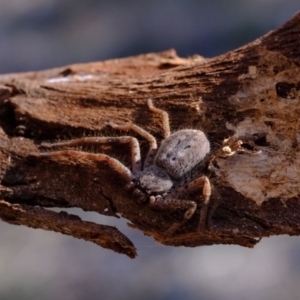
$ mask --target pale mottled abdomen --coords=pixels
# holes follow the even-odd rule
[[[176,180],[178,180],[184,176],[188,172],[201,161],[203,160],[205,156],[209,153],[210,149],[210,144],[207,138],[203,132],[199,130],[188,129],[175,132],[170,137],[163,141],[155,157],[154,164],[166,171],[170,176]]]

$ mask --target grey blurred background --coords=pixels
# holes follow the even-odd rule
[[[159,245],[150,238],[126,226],[126,220],[118,220],[74,209],[68,211],[80,215],[83,219],[116,226],[134,242],[138,249],[139,256],[132,260],[92,244],[55,233],[14,226],[0,222],[0,299],[18,299],[42,300],[63,299],[67,300],[96,299],[159,299],[248,300],[252,299],[267,300],[282,299],[295,300],[300,298],[300,237],[274,237],[262,240],[255,249],[246,249],[236,246],[215,246],[196,248],[178,248]],[[0,0],[0,73],[38,70],[76,63],[102,60],[175,48],[180,56],[185,57],[196,53],[208,57],[216,56],[250,42],[287,21],[300,7],[300,0],[254,0],[250,1],[212,0],[159,1],[117,0],[72,0]]]

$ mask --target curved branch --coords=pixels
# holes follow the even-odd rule
[[[53,207],[76,207],[112,216],[119,214],[131,221],[131,226],[142,230],[164,244],[194,246],[218,243],[229,243],[252,247],[260,238],[276,234],[298,235],[300,231],[299,177],[300,173],[299,137],[300,95],[300,12],[280,28],[241,48],[212,59],[205,59],[199,56],[186,59],[179,58],[173,50],[169,51],[95,63],[75,65],[43,71],[0,75],[0,177],[1,219],[11,223],[57,231],[95,242],[102,246],[134,257],[135,250],[131,243],[115,229],[80,221],[50,212],[42,208]],[[201,205],[193,218],[172,237],[166,238],[162,233],[179,218],[183,218],[181,212],[167,213],[154,210],[137,202],[134,195],[124,188],[124,178],[103,161],[95,162],[79,157],[75,159],[67,156],[54,158],[33,157],[29,154],[40,152],[40,142],[51,142],[89,135],[113,136],[118,133],[105,125],[108,119],[120,124],[135,123],[155,135],[160,142],[164,137],[160,118],[148,112],[146,100],[152,98],[157,107],[169,113],[172,131],[184,128],[195,128],[203,130],[207,134],[214,152],[218,150],[225,139],[234,136],[242,140],[245,148],[259,150],[261,154],[252,156],[236,154],[226,158],[217,158],[210,176],[214,189],[214,203],[210,213],[211,219],[209,230],[198,233],[197,228]],[[130,148],[100,146],[80,150],[105,153],[119,159],[125,166],[130,166]],[[147,148],[142,146],[142,157],[146,154]],[[147,145],[146,141],[140,140],[141,145]]]

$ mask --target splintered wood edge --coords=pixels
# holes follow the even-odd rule
[[[33,228],[53,231],[72,236],[76,238],[92,242],[100,246],[128,256],[131,258],[136,258],[136,250],[131,241],[114,227],[96,224],[91,222],[83,221],[77,216],[63,212],[58,213],[44,209],[40,207],[33,207],[26,205],[12,204],[3,200],[0,200],[0,218],[5,222],[16,225],[22,225]]]

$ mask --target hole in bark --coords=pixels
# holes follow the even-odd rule
[[[3,101],[0,105],[0,125],[6,134],[10,136],[14,135],[14,131],[16,124],[14,109],[12,105],[9,101]]]
[[[263,133],[259,134],[254,134],[253,136],[253,140],[256,145],[261,146],[268,146],[270,145],[266,138],[267,136],[267,134],[266,133]]]
[[[282,82],[278,82],[276,85],[276,92],[279,97],[286,99],[295,99],[297,95],[297,92],[299,88],[296,84],[292,83]]]
[[[271,127],[275,124],[274,123],[273,121],[267,121],[263,122],[268,126]]]
[[[248,150],[254,150],[254,147],[252,145],[245,143],[244,144],[243,142],[242,147]]]
[[[61,75],[65,77],[67,77],[67,76],[75,74],[75,73],[71,68],[67,68],[65,69],[58,74]]]

